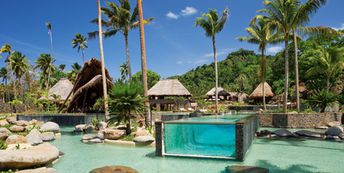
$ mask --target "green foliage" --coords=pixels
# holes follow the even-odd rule
[[[326,91],[327,90],[320,90],[322,91],[317,91],[312,95],[308,101],[310,105],[314,108],[319,108],[320,110],[320,112],[324,112],[326,107],[332,104],[337,101],[337,95],[335,93]]]
[[[7,144],[6,146],[5,141],[1,140],[0,141],[0,150],[5,150],[7,148]]]
[[[148,88],[151,88],[153,86],[160,80],[161,76],[157,73],[150,70],[147,70],[147,74]],[[133,75],[131,80],[132,82],[141,84],[142,82],[142,72],[140,71],[138,72]]]
[[[94,127],[95,126],[99,123],[99,119],[97,117],[93,117],[91,121],[91,123]]]

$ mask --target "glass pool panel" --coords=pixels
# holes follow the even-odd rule
[[[183,124],[165,124],[164,131],[164,135],[165,153],[168,154],[186,155],[203,156],[228,157],[235,157],[235,124]]]

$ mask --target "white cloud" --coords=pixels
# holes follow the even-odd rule
[[[275,54],[281,51],[282,50],[284,49],[280,46],[272,46],[274,47],[269,47],[267,50],[267,52],[271,54]]]
[[[344,30],[344,23],[342,23],[340,27],[332,27],[333,29],[338,30]]]
[[[187,16],[195,14],[199,11],[193,7],[186,7],[185,9],[181,10],[181,11],[180,15],[185,16]]]
[[[223,49],[219,51],[218,50],[216,54],[217,56],[218,57],[225,55],[228,55],[231,50],[232,52],[232,49],[230,48],[226,48],[228,49]],[[213,52],[205,54],[204,53],[203,57],[208,58],[212,58],[213,56]]]
[[[167,18],[174,19],[178,19],[179,17],[180,16],[172,12],[168,12],[166,15]]]
[[[181,65],[185,63],[182,61],[177,61],[176,64]]]

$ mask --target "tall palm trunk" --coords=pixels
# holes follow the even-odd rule
[[[131,66],[130,62],[129,49],[128,37],[128,33],[125,33],[124,35],[125,39],[126,53],[126,62],[128,74],[129,79],[131,79],[132,74],[131,73]]]
[[[86,51],[82,50],[82,55],[83,65],[85,62],[85,52]]]
[[[287,107],[288,97],[289,74],[289,57],[288,46],[289,38],[289,34],[286,34],[285,37],[285,76],[284,93],[283,110],[286,113],[288,109]]]
[[[103,45],[102,34],[103,34],[102,30],[101,15],[101,9],[100,0],[98,0],[98,16],[99,38],[100,54],[101,64],[102,76],[103,90],[104,106],[105,116],[106,120],[110,119],[109,114],[108,107],[108,103],[107,86],[107,78],[105,72],[105,64],[104,60]]]
[[[14,99],[18,98],[17,97],[16,87],[15,83],[16,83],[14,76],[14,74],[11,75],[11,76],[13,84],[13,91]]]
[[[214,57],[215,74],[215,104],[216,114],[220,113],[219,112],[218,107],[218,69],[217,64],[216,49],[216,42],[215,35],[213,35],[212,38],[213,51]]]
[[[265,112],[266,109],[266,99],[265,84],[266,78],[265,80],[266,74],[266,61],[265,52],[265,48],[262,48],[261,53],[262,53],[261,68],[261,83],[263,84],[262,88],[263,102],[263,108]]]
[[[46,90],[49,91],[50,75],[51,71],[50,63],[48,69],[48,78],[46,84]]]
[[[150,114],[150,106],[148,98],[148,88],[147,75],[146,56],[145,41],[144,28],[143,17],[142,0],[137,0],[137,4],[139,12],[139,22],[140,34],[141,52],[141,59],[142,77],[144,90],[145,102],[146,109],[145,110],[145,121],[146,125],[151,126],[152,122],[152,118]]]
[[[299,75],[298,58],[298,46],[296,33],[297,32],[293,31],[294,45],[295,62],[295,87],[296,101],[297,111],[300,112],[300,101],[299,97],[300,99],[299,88]]]

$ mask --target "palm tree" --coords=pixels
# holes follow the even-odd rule
[[[4,44],[0,49],[0,54],[5,53],[7,53],[8,54],[6,59],[8,59],[8,58],[12,52],[12,48],[11,45],[7,44]]]
[[[73,40],[72,38],[72,44],[73,48],[77,48],[77,52],[80,52],[81,49],[82,55],[83,64],[85,61],[85,49],[88,48],[87,44],[87,40],[85,36],[84,36],[79,33],[77,33],[74,38]]]
[[[7,85],[8,75],[7,77],[8,72],[7,68],[3,67],[0,69],[0,78],[2,78],[2,82],[6,84],[4,85]]]
[[[48,30],[48,32],[50,39],[50,46],[51,52],[50,52],[52,56],[53,54],[53,37],[52,33],[53,35],[52,30],[52,24],[50,22],[46,22],[45,24]]]
[[[125,40],[126,54],[126,63],[128,67],[129,80],[131,78],[132,74],[129,52],[129,43],[128,39],[130,30],[135,29],[139,27],[138,14],[138,7],[136,6],[132,12],[131,9],[131,5],[129,1],[130,0],[119,0],[119,4],[117,4],[113,2],[107,2],[108,8],[102,8],[102,11],[105,15],[107,17],[108,21],[103,21],[103,25],[107,26],[107,30],[104,33],[105,38],[111,37],[115,35],[117,32],[121,32],[123,35]],[[143,19],[143,23],[146,24],[150,23],[153,19],[154,18],[150,18],[148,19]],[[97,32],[93,32],[89,34],[90,38],[93,38],[97,36]],[[97,20],[93,20],[94,23]]]
[[[148,87],[147,72],[146,57],[145,38],[144,26],[145,22],[143,17],[143,13],[142,0],[137,0],[137,5],[139,17],[139,22],[140,36],[141,54],[141,61],[142,77],[142,81],[144,90],[145,104],[146,109],[145,110],[145,123],[147,126],[151,126],[152,122],[152,118],[150,112],[150,105],[148,100]]]
[[[12,72],[14,76],[18,79],[19,83],[19,85],[21,85],[20,82],[23,75],[27,72],[28,72],[29,68],[28,60],[27,59],[24,55],[19,52],[15,51],[16,52],[13,52],[9,58],[9,63],[8,61],[9,68]],[[14,80],[13,87],[14,93],[15,99],[16,97],[16,89],[15,82]]]
[[[40,54],[40,55],[36,61],[35,60],[36,64],[35,68],[37,69],[38,68],[41,70],[42,84],[44,84],[46,88],[46,90],[49,90],[49,86],[50,78],[51,73],[55,70],[55,66],[52,64],[56,61],[55,60],[50,54]]]
[[[223,28],[227,20],[228,16],[228,11],[230,10],[226,9],[224,10],[222,15],[220,19],[219,16],[216,10],[210,9],[208,13],[205,13],[201,15],[203,16],[196,19],[195,25],[203,28],[207,37],[211,37],[212,39],[212,43],[214,56],[215,74],[215,90],[216,110],[216,114],[219,112],[218,107],[218,90],[217,92],[218,86],[218,71],[217,66],[216,47],[216,34],[222,31]]]
[[[293,19],[292,15],[294,14],[298,7],[298,0],[266,0],[264,1],[265,7],[265,9],[260,10],[257,12],[262,12],[266,14],[266,16],[261,15],[257,15],[256,18],[259,19],[263,19],[268,21],[270,26],[276,28],[278,28],[277,29],[279,33],[283,33],[284,38],[285,50],[284,48],[285,68],[285,75],[283,107],[283,112],[287,112],[288,93],[289,83],[289,53],[288,51],[289,37],[292,36],[293,23]]]
[[[68,71],[67,75],[69,80],[72,82],[75,82],[77,74],[78,74],[81,69],[81,65],[78,64],[78,63],[74,63],[71,65],[72,69],[73,70]]]
[[[107,86],[107,81],[106,83],[107,78],[105,72],[105,67],[104,56],[103,47],[102,30],[101,7],[100,0],[98,0],[97,4],[98,6],[98,24],[99,32],[98,30],[99,38],[100,56],[101,63],[102,77],[103,91],[104,105],[105,117],[107,121],[109,118],[108,103]]]
[[[66,66],[65,64],[60,64],[58,68],[61,69],[59,70],[63,72]]]
[[[239,40],[242,41],[246,41],[250,43],[257,44],[259,45],[259,50],[261,53],[260,75],[260,79],[261,83],[263,83],[262,91],[263,97],[263,106],[265,111],[266,109],[265,88],[266,76],[266,72],[267,60],[265,54],[266,46],[270,43],[277,43],[281,39],[279,35],[270,27],[269,27],[267,22],[266,21],[262,19],[257,22],[255,18],[251,21],[250,27],[246,28],[247,33],[248,32],[249,36],[247,37],[240,37]]]
[[[321,46],[315,44],[314,48],[307,51],[303,53],[303,57],[308,59],[313,63],[312,67],[307,70],[306,75],[309,75],[318,76],[322,74],[324,75],[326,83],[326,91],[329,92],[331,87],[331,84],[337,82],[336,80],[336,76],[342,72],[344,68],[344,48],[342,47],[333,47],[325,48]]]
[[[113,117],[108,121],[113,122],[117,121],[118,123],[122,122],[126,123],[126,132],[128,136],[131,132],[131,116],[133,113],[138,114],[142,114],[144,111],[145,107],[144,103],[144,99],[141,95],[140,97],[141,90],[141,86],[134,83],[119,83],[114,86],[112,90],[111,89],[109,107],[112,114],[118,115],[119,116]]]
[[[123,81],[127,81],[129,73],[128,75],[128,68],[127,64],[123,63],[125,64],[123,64],[120,66],[121,78]]]

